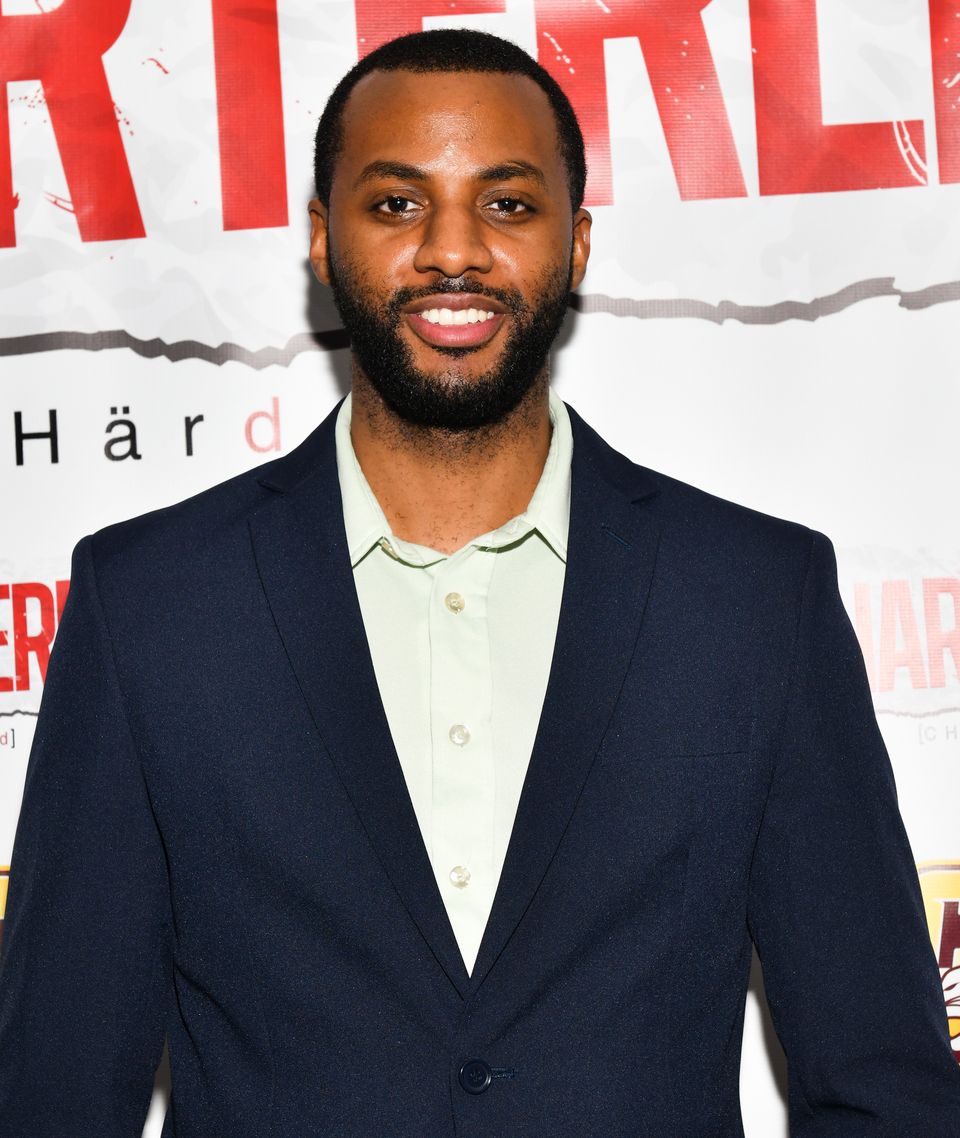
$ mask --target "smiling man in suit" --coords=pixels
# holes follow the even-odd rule
[[[360,63],[335,90],[319,127],[311,263],[333,292],[353,346],[353,394],[293,453],[173,508],[111,528],[81,542],[36,735],[13,862],[0,996],[0,1135],[9,1138],[135,1138],[140,1132],[163,1039],[169,1038],[174,1096],[163,1134],[180,1138],[439,1138],[735,1138],[741,1134],[737,1071],[752,937],[789,1064],[792,1130],[798,1138],[925,1138],[960,1133],[960,1088],[910,854],[855,641],[838,597],[831,546],[821,535],[741,509],[635,465],[610,448],[548,389],[548,352],[589,255],[582,140],[569,104],[550,78],[514,46],[475,32],[430,32],[392,42]]]

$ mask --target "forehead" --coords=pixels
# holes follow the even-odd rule
[[[555,115],[545,92],[528,76],[502,73],[374,71],[359,81],[350,96],[343,114],[342,144],[337,161],[336,179],[350,180],[369,162],[384,160],[452,170],[454,166],[481,168],[516,160],[532,162],[546,173],[549,184],[556,180],[558,192],[566,186],[566,171],[560,156]]]

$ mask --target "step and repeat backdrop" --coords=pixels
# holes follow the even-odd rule
[[[557,77],[579,111],[587,138],[595,248],[586,281],[572,304],[554,360],[554,385],[603,435],[635,460],[756,508],[823,529],[837,545],[843,597],[858,633],[915,853],[958,1061],[960,1057],[960,529],[958,514],[960,255],[960,3],[950,0],[394,0],[171,0],[1,0],[0,22],[0,434],[0,920],[28,753],[77,539],[103,525],[179,499],[294,447],[348,388],[348,348],[328,294],[312,279],[306,257],[313,129],[330,89],[357,58],[398,33],[444,25],[482,28],[517,41]],[[751,1138],[785,1134],[782,1060],[755,987],[748,1005],[742,1084],[745,1126]],[[164,1093],[160,1087],[146,1132],[158,1135]],[[230,620],[230,596],[209,599]]]

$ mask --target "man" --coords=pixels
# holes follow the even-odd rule
[[[548,392],[547,353],[589,253],[582,142],[567,100],[520,49],[475,32],[431,32],[392,42],[360,63],[337,88],[319,126],[311,262],[333,290],[354,351],[353,394],[294,453],[172,508],[81,541],[36,736],[13,861],[0,1001],[0,1134],[5,1138],[132,1138],[140,1132],[164,1035],[169,1037],[174,1095],[164,1134],[185,1138],[383,1136],[732,1138],[741,1134],[736,1075],[752,936],[790,1068],[792,1130],[800,1138],[931,1138],[960,1130],[960,1088],[912,863],[855,641],[837,595],[832,550],[824,537],[723,502],[628,462]]]

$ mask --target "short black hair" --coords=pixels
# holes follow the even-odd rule
[[[556,119],[560,151],[567,170],[571,204],[574,211],[582,205],[586,180],[586,163],[582,133],[571,103],[555,79],[523,49],[509,41],[485,32],[465,29],[437,29],[405,35],[387,42],[364,57],[341,79],[331,94],[320,119],[315,138],[314,171],[317,196],[324,205],[328,205],[335,163],[343,142],[343,113],[350,95],[358,82],[372,71],[451,72],[485,72],[524,75],[533,80],[546,94]]]

